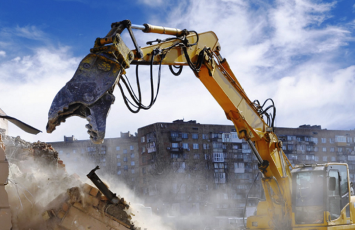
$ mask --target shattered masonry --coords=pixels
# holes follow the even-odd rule
[[[12,224],[12,230],[27,229],[48,229],[65,230],[86,229],[98,229],[117,230],[138,229],[132,224],[130,214],[127,213],[127,203],[121,202],[117,205],[111,204],[107,199],[98,189],[87,184],[82,183],[77,175],[68,175],[65,169],[65,165],[58,157],[58,153],[51,145],[41,142],[30,143],[25,141],[18,137],[16,138],[6,136],[4,142],[0,142],[0,156],[1,172],[0,177],[1,183],[5,184],[8,177],[6,169],[10,171],[8,182],[6,190],[9,195],[8,203],[4,198],[5,186],[1,184],[0,191],[0,221],[3,227],[7,224],[6,229],[10,229]],[[6,145],[6,156],[9,161],[9,165],[5,158],[5,153],[3,150]]]

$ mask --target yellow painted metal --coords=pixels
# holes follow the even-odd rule
[[[259,202],[256,215],[252,216],[247,219],[247,229],[282,229],[289,230],[293,229],[304,230],[354,229],[353,222],[355,211],[355,198],[350,204],[351,218],[346,218],[344,209],[340,218],[331,222],[326,222],[326,213],[323,224],[309,225],[296,225],[294,215],[292,212],[292,199],[291,195],[292,183],[290,168],[291,165],[281,147],[277,145],[279,141],[277,137],[271,130],[262,118],[229,67],[227,60],[220,62],[219,54],[220,48],[217,37],[213,32],[199,33],[199,40],[196,46],[189,47],[187,51],[190,59],[194,64],[197,60],[198,54],[206,47],[210,47],[210,55],[214,63],[209,63],[202,66],[199,73],[195,73],[200,80],[222,108],[225,112],[227,118],[233,122],[238,134],[239,138],[249,139],[253,141],[258,152],[263,160],[269,161],[269,167],[263,173],[262,183],[265,193],[266,201]],[[187,65],[186,59],[180,47],[175,47],[170,50],[162,61],[162,65]],[[144,57],[137,61],[150,61],[151,58],[150,53],[157,48],[163,49],[171,46],[181,41],[175,40],[170,41],[142,48]],[[197,39],[196,35],[189,35],[188,39],[190,43],[195,43]],[[155,63],[160,62],[159,55],[154,60]],[[335,226],[328,226],[333,223]],[[284,174],[282,165],[284,165]]]

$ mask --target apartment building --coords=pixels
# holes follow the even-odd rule
[[[283,150],[292,164],[316,164],[332,162],[348,163],[351,182],[355,180],[355,130],[333,130],[321,129],[321,126],[302,125],[298,128],[276,128],[274,132],[278,135],[279,139],[283,141]]]
[[[140,185],[142,194],[147,204],[157,210],[165,209],[170,215],[181,214],[199,214],[212,213],[216,216],[242,216],[245,206],[246,194],[258,171],[257,163],[247,143],[239,139],[234,126],[200,124],[194,121],[177,120],[171,123],[156,123],[138,129],[138,134],[140,158]],[[260,182],[258,181],[251,195],[255,197],[257,191],[261,191]],[[249,205],[256,206],[257,200],[250,200]]]
[[[126,183],[130,187],[135,190],[136,181],[138,180],[139,172],[138,165],[139,167],[138,143],[136,135],[131,135],[129,132],[125,133],[121,133],[121,137],[117,138],[106,138],[102,144],[96,145],[89,140],[78,140],[73,137],[75,136],[68,137],[64,136],[64,142],[53,142],[47,143],[52,145],[58,152],[59,157],[63,160],[65,164],[71,163],[78,164],[93,163],[94,166],[99,165],[101,169],[101,172],[108,173],[116,176]]]
[[[244,140],[240,140],[233,125],[222,125],[200,124],[195,121],[176,120],[170,123],[159,122],[139,128],[137,134],[133,136],[128,133],[121,133],[121,138],[107,138],[102,145],[93,145],[89,140],[83,141],[76,140],[72,137],[66,137],[64,142],[56,143],[51,143],[58,151],[61,158],[66,161],[66,158],[80,162],[84,158],[94,161],[108,172],[120,178],[130,185],[152,210],[159,214],[171,217],[188,215],[217,217],[224,221],[223,217],[239,217],[252,215],[255,210],[258,200],[263,194],[257,162],[248,145]],[[313,164],[331,162],[348,162],[351,181],[355,182],[355,130],[331,130],[323,129],[319,126],[303,125],[297,128],[275,128],[275,132],[283,144],[283,150],[292,164]]]

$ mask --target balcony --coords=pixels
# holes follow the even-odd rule
[[[171,142],[181,142],[182,141],[182,137],[174,137],[170,136],[169,139]]]
[[[183,153],[184,151],[185,150],[181,147],[167,147],[167,151],[168,150],[172,153]]]

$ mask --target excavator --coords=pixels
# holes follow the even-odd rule
[[[251,101],[233,73],[227,61],[221,54],[221,46],[215,33],[211,32],[198,33],[194,31],[155,26],[149,24],[139,25],[132,24],[128,19],[118,22],[112,23],[111,28],[106,36],[97,38],[91,51],[80,63],[73,77],[56,95],[49,110],[47,129],[48,134],[53,132],[57,126],[71,116],[77,116],[87,119],[89,123],[86,127],[93,143],[102,143],[105,135],[106,119],[109,110],[115,99],[113,92],[116,85],[120,88],[125,103],[132,112],[137,112],[141,109],[149,109],[154,103],[159,90],[160,72],[156,91],[151,80],[151,100],[149,105],[143,105],[142,101],[138,75],[137,77],[138,95],[135,94],[129,81],[125,74],[127,69],[135,64],[137,72],[140,65],[150,65],[151,72],[158,67],[160,71],[162,65],[168,65],[173,75],[179,75],[184,66],[189,66],[195,75],[207,89],[225,112],[227,118],[233,122],[240,139],[244,139],[249,145],[258,162],[265,199],[259,202],[255,214],[247,218],[246,229],[303,230],[320,230],[355,229],[355,197],[351,197],[348,166],[344,163],[331,163],[294,166],[290,163],[282,149],[282,143],[274,132],[274,123],[276,112],[274,103],[270,98],[263,104],[257,100]],[[145,33],[167,34],[167,38],[147,42],[148,46],[140,48],[132,30],[139,30]],[[127,30],[136,49],[130,50],[120,35]]]

